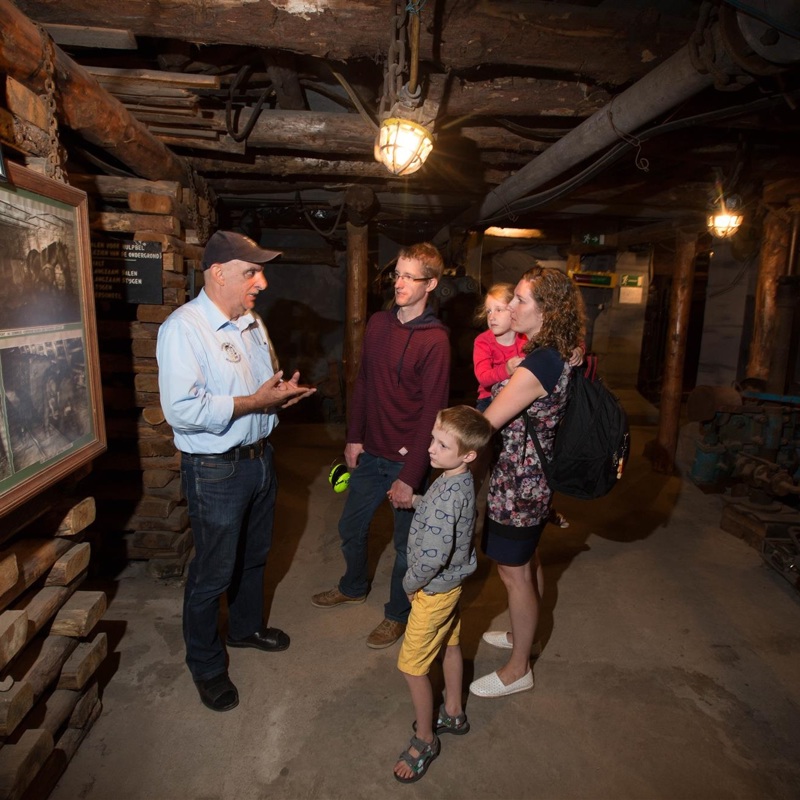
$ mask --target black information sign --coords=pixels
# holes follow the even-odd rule
[[[160,243],[110,239],[92,240],[92,260],[95,298],[99,300],[113,300],[136,304],[150,304],[159,305],[163,303],[162,282],[162,249]]]

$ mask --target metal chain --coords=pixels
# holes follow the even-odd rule
[[[379,108],[379,116],[382,120],[397,100],[397,96],[403,85],[403,77],[406,67],[406,46],[405,37],[399,33],[406,23],[407,12],[405,8],[401,10],[399,4],[395,4],[395,12],[390,21],[390,42],[384,75],[384,86]]]
[[[45,78],[44,85],[45,93],[39,97],[43,100],[47,116],[49,147],[45,167],[47,176],[63,183],[67,182],[63,167],[63,153],[58,134],[58,128],[55,75],[55,53],[53,41],[41,26],[37,25],[41,36],[43,48]]]

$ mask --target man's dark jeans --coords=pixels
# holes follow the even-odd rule
[[[243,639],[258,631],[263,623],[263,579],[266,559],[271,545],[277,483],[274,471],[272,447],[267,445],[261,458],[232,461],[182,454],[182,482],[187,501],[196,555],[189,566],[183,606],[183,629],[186,648],[186,661],[194,680],[207,680],[226,671],[225,652],[218,631],[218,618],[221,596],[227,592],[229,614],[228,635],[233,639]]]
[[[366,595],[369,587],[367,548],[369,526],[379,505],[386,500],[386,494],[402,469],[404,464],[373,456],[364,451],[360,456],[357,468],[351,474],[347,499],[339,524],[339,531],[347,570],[339,583],[339,591],[351,597],[360,597]],[[406,623],[410,610],[410,604],[402,585],[407,568],[407,541],[414,510],[394,509],[394,539],[395,559],[392,572],[389,602],[385,606],[385,617],[391,620]]]

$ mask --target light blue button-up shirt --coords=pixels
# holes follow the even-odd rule
[[[277,423],[276,413],[250,413],[232,421],[234,397],[251,395],[274,374],[271,349],[266,330],[251,313],[245,314],[234,321],[228,320],[202,289],[197,298],[173,312],[159,329],[157,344],[160,399],[165,418],[173,429],[175,446],[182,451],[192,453],[221,453],[240,445],[252,444],[269,435]]]

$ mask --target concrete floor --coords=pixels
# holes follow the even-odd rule
[[[388,508],[373,525],[374,590],[364,605],[323,611],[310,606],[311,593],[333,586],[342,570],[336,525],[344,499],[326,483],[331,460],[341,452],[341,428],[284,425],[275,435],[281,489],[267,595],[270,622],[291,634],[292,648],[276,655],[240,649],[230,652],[230,674],[240,690],[240,707],[222,715],[206,710],[200,703],[184,663],[180,626],[182,581],[149,579],[142,563],[133,563],[112,580],[94,582],[108,593],[109,608],[99,628],[108,631],[111,654],[102,676],[103,711],[51,797],[55,800],[236,800],[296,798],[651,798],[800,798],[800,595],[747,544],[718,528],[723,497],[703,494],[686,480],[655,474],[640,454],[654,435],[655,411],[634,392],[619,392],[631,416],[634,454],[623,483],[606,499],[588,502],[560,500],[557,507],[572,521],[568,530],[548,529],[541,547],[547,582],[540,634],[546,647],[535,667],[535,691],[492,700],[469,697],[466,708],[473,728],[467,737],[443,737],[441,754],[422,781],[405,787],[392,780],[392,765],[411,734],[412,709],[403,678],[396,670],[397,647],[377,652],[365,647],[366,635],[381,618],[391,564]],[[492,565],[481,557],[479,572],[465,586],[463,609],[466,682],[501,665],[504,654],[480,641],[482,631],[507,625],[505,593]],[[692,449],[690,425],[682,433],[679,458],[685,465]]]

